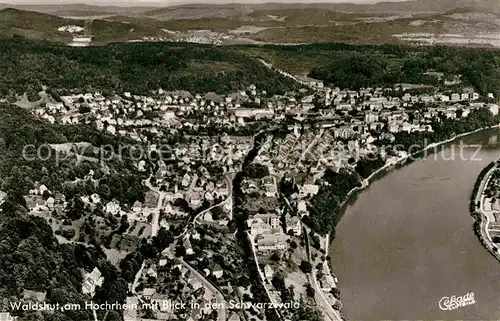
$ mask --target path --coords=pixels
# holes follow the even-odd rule
[[[479,208],[480,213],[486,220],[480,219],[480,226],[479,228],[480,238],[483,244],[490,253],[496,258],[500,261],[500,255],[496,246],[491,237],[489,227],[492,221],[496,221],[491,211],[485,211],[484,208],[485,197],[484,192],[487,187],[493,172],[498,169],[498,164],[495,164],[486,174],[482,180],[479,188],[475,198],[475,204],[477,204],[478,199],[480,199]]]
[[[218,321],[226,321],[226,308],[227,304],[223,296],[212,284],[195,269],[181,258],[178,260],[201,281],[205,287],[207,289],[213,294],[214,294],[217,300],[217,307]]]
[[[150,181],[152,176],[151,176],[146,180],[144,181],[145,185],[151,190],[157,193],[158,195],[158,199],[157,206],[153,213],[153,217],[151,222],[151,226],[152,230],[151,233],[151,237],[153,237],[157,235],[159,230],[159,224],[160,212],[162,208],[163,204],[163,201],[165,197],[165,192],[160,191],[159,189],[153,186],[152,185]]]
[[[482,215],[486,218],[486,222],[484,228],[484,233],[486,236],[489,246],[493,247],[492,239],[489,230],[489,226],[491,222],[495,220],[493,212],[484,210],[484,206],[486,195],[484,194],[485,190],[488,186],[488,184],[494,171],[498,169],[497,165],[494,165],[487,173],[481,182],[480,187],[478,190],[478,194],[476,197],[476,201],[478,196],[480,196],[480,206],[479,208]]]
[[[219,203],[214,205],[209,208],[204,210],[196,215],[192,221],[188,223],[181,234],[175,237],[176,240],[182,237],[190,230],[191,224],[193,224],[193,227],[196,227],[196,224],[200,224],[197,221],[198,219],[211,210],[224,204],[229,201],[231,201],[231,204],[230,219],[232,219],[232,209],[233,211],[232,204],[232,180],[234,179],[229,172],[226,177],[229,193],[228,197],[226,199]]]
[[[266,285],[265,280],[266,279],[260,267],[258,262],[258,258],[256,253],[256,249],[254,241],[254,237],[247,231],[246,233],[251,244],[251,247],[253,254],[256,266],[257,266],[258,272],[261,279],[261,282],[269,299],[272,304],[274,309],[280,320],[284,320],[281,314],[276,308],[276,303],[273,299]]]
[[[324,295],[323,291],[319,285],[317,279],[316,271],[316,267],[311,257],[310,245],[309,244],[308,230],[306,226],[302,223],[303,228],[303,232],[305,236],[306,244],[306,248],[309,262],[312,266],[312,271],[308,275],[310,280],[312,280],[312,285],[320,300],[316,300],[317,304],[322,307],[322,311],[324,314],[325,320],[341,321],[343,320],[339,312],[332,307],[328,300]]]
[[[304,81],[300,80],[294,76],[284,71],[273,66],[272,64],[267,62],[260,58],[258,58],[258,61],[262,64],[269,69],[274,72],[276,72],[281,75],[291,79],[300,84],[306,86],[313,88],[310,84]]]

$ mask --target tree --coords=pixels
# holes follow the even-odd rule
[[[279,254],[275,252],[271,255],[270,259],[275,262],[279,262],[281,258]]]
[[[246,177],[260,179],[269,176],[269,169],[264,165],[256,163],[253,163],[244,168],[243,172]]]
[[[299,267],[304,273],[308,274],[312,272],[312,268],[313,268],[310,262],[302,260],[300,265]]]
[[[315,291],[312,286],[308,283],[306,286],[306,292],[307,296],[312,297],[310,298],[314,298],[315,294]]]

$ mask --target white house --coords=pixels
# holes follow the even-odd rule
[[[499,111],[499,106],[496,104],[491,104],[489,105],[488,106],[488,107],[490,111],[494,116],[498,115]]]
[[[97,267],[95,267],[91,273],[85,274],[84,275],[84,279],[82,287],[82,292],[85,294],[89,294],[92,298],[95,294],[95,290],[97,286],[101,287],[104,281],[104,277],[101,276],[101,273]]]
[[[291,231],[293,231],[294,235],[297,236],[301,235],[301,231],[302,231],[300,219],[296,216],[287,216],[286,219],[286,230],[287,234]]]

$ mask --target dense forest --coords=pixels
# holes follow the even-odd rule
[[[195,93],[212,92],[225,93],[242,89],[254,83],[260,90],[265,90],[270,94],[281,93],[295,88],[296,84],[291,80],[274,73],[254,59],[243,53],[230,52],[219,47],[189,44],[167,43],[142,43],[112,44],[102,47],[74,48],[43,41],[29,41],[19,37],[8,39],[0,39],[0,61],[9,63],[0,63],[0,96],[14,93],[21,94],[26,91],[37,93],[43,85],[57,90],[74,89],[85,91],[103,90],[144,94],[160,88],[167,90],[185,90]]]
[[[406,45],[377,45],[315,44],[292,46],[244,46],[222,47],[183,43],[132,43],[112,44],[100,47],[73,48],[49,42],[24,40],[21,36],[8,39],[0,39],[0,61],[9,61],[0,65],[0,96],[27,93],[34,98],[43,85],[57,90],[74,89],[82,91],[100,90],[138,93],[143,94],[156,89],[227,93],[253,84],[270,94],[281,93],[298,88],[294,82],[271,71],[258,62],[256,58],[261,57],[279,68],[295,73],[305,74],[342,88],[356,89],[369,86],[391,86],[397,83],[425,84],[443,87],[444,80],[461,75],[462,85],[471,86],[483,94],[491,92],[500,95],[500,50],[447,47],[418,47]],[[439,77],[430,71],[443,73],[443,77]]]
[[[233,49],[240,52],[246,52],[263,58],[277,67],[295,74],[307,74],[311,77],[325,81],[341,88],[357,89],[362,87],[387,85],[392,86],[397,83],[404,83],[425,84],[441,86],[445,79],[460,75],[464,86],[474,86],[478,92],[485,93],[491,92],[500,95],[500,50],[480,48],[464,48],[448,46],[377,45],[354,45],[338,43],[323,43],[294,46],[237,46]],[[444,73],[444,76],[440,79],[431,71]]]
[[[83,270],[90,272],[96,265],[105,277],[105,281],[101,289],[97,291],[95,301],[100,302],[124,302],[127,291],[127,283],[120,276],[118,270],[109,263],[101,249],[97,247],[88,247],[81,245],[59,244],[54,236],[51,228],[44,219],[28,215],[23,207],[16,203],[15,199],[9,198],[0,207],[0,231],[2,238],[0,245],[0,298],[10,298],[11,302],[16,302],[16,298],[22,297],[23,290],[46,292],[47,303],[72,304],[77,303],[83,305],[91,298],[81,292]],[[49,312],[17,311],[11,313],[17,316],[21,316],[23,321],[32,321],[36,320],[55,321],[93,320],[92,313],[89,309],[79,311],[61,311]],[[111,311],[109,320],[120,320],[120,313]],[[9,305],[2,307],[10,309]]]
[[[101,147],[105,145],[114,146],[116,151],[121,143],[125,146],[135,143],[118,137],[113,137],[98,131],[90,125],[75,125],[67,126],[49,123],[35,118],[31,113],[18,107],[0,103],[0,112],[3,116],[0,120],[0,152],[2,156],[0,160],[0,190],[13,194],[26,195],[36,181],[45,185],[51,190],[62,191],[68,198],[80,193],[92,194],[97,193],[105,200],[111,200],[115,198],[125,204],[131,205],[137,200],[143,201],[145,189],[141,182],[141,176],[137,174],[134,162],[126,158],[124,154],[107,162],[110,171],[105,175],[99,163],[77,161],[76,157],[69,157],[63,161],[57,162],[55,151],[47,148],[39,148],[42,158],[34,157],[36,149],[45,144],[88,142],[92,143],[94,147]],[[95,173],[94,178],[99,180],[99,187],[91,184],[67,184],[66,182],[85,177],[91,170]],[[23,149],[29,158],[23,157]],[[33,148],[24,149],[28,145],[33,145]]]
[[[341,87],[358,89],[362,87],[386,85],[390,86],[396,83],[408,83],[436,85],[442,84],[445,78],[441,80],[431,74],[425,74],[429,71],[442,72],[445,77],[452,77],[456,75],[462,75],[462,79],[466,85],[471,85],[484,94],[489,92],[500,93],[500,73],[498,69],[500,65],[500,54],[494,51],[461,49],[442,47],[433,47],[423,52],[405,49],[399,52],[395,50],[393,54],[354,52],[352,56],[337,60],[330,64],[317,67],[312,70],[310,76],[321,79],[330,83],[334,83]]]
[[[370,52],[359,50],[364,46],[360,46],[351,55],[335,60],[324,65],[317,66],[311,70],[310,76],[336,85],[342,88],[358,89],[363,87],[387,85],[391,86],[397,83],[427,84],[437,86],[444,84],[444,79],[460,75],[465,85],[471,85],[482,94],[493,93],[500,94],[500,52],[491,50],[467,49],[462,49],[450,47],[428,47],[424,52],[421,48],[399,47],[390,50],[391,46],[386,46]],[[440,79],[428,71],[444,73],[444,77]]]
[[[342,169],[337,173],[328,168],[323,178],[329,185],[321,186],[318,194],[313,197],[308,208],[310,215],[307,223],[314,231],[321,235],[326,235],[330,233],[334,235],[335,227],[341,219],[341,206],[350,190],[361,185],[361,177],[356,172],[352,172],[346,169]]]

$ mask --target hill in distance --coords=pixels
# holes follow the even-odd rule
[[[73,38],[69,32],[57,32],[57,28],[64,25],[84,26],[83,19],[93,19],[91,33],[95,44],[130,41],[174,41],[218,44],[263,43],[285,43],[292,44],[318,42],[339,42],[377,44],[382,43],[395,43],[414,40],[397,38],[407,34],[425,34],[431,37],[449,34],[472,37],[500,32],[500,0],[414,0],[399,2],[382,2],[375,4],[329,3],[301,3],[287,4],[279,3],[245,4],[194,4],[163,7],[132,7],[96,6],[81,4],[70,5],[16,6],[39,11],[35,12],[12,8],[0,11],[0,35],[20,35],[30,38],[54,40],[67,43]],[[481,38],[480,44],[489,45],[489,34],[485,39]]]
[[[0,35],[7,36],[21,36],[30,39],[48,40],[65,43],[66,44],[70,43],[75,35],[83,35],[83,31],[79,32],[59,31],[58,28],[66,26],[75,26],[85,28],[84,16],[80,19],[75,19],[65,18],[50,14],[7,8],[0,11]],[[116,18],[122,16],[114,16],[109,18],[93,19],[91,25],[91,34],[95,44],[100,44],[114,42],[121,42],[138,39],[148,36],[154,36],[161,32],[161,26],[157,20],[144,18],[143,19],[126,17],[122,19]]]
[[[34,11],[42,13],[53,14],[62,13],[65,15],[74,15],[70,13],[89,12],[107,14],[121,14],[125,13],[132,14],[148,11],[155,9],[155,6],[134,6],[130,7],[112,6],[106,6],[83,4],[84,3],[76,4],[48,4],[44,5],[42,4],[38,5],[34,4],[12,4],[0,3],[0,9],[11,8],[28,11]]]
[[[261,10],[309,9],[318,9],[338,12],[359,13],[441,13],[456,9],[468,7],[478,10],[483,10],[500,12],[500,1],[496,0],[411,0],[413,1],[393,2],[381,2],[374,4],[334,3],[285,3],[273,2],[258,4],[238,4],[238,3],[211,5],[203,4],[195,4],[172,6],[161,8],[143,12],[141,14],[162,20],[175,19],[188,19],[211,18],[215,17],[224,18],[231,16],[235,16],[242,15]]]

